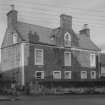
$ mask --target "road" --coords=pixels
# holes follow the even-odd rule
[[[19,97],[19,100],[15,101],[2,101],[1,100],[0,105],[105,105],[105,95],[70,95],[66,96],[23,96]]]

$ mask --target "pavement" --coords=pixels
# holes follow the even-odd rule
[[[9,96],[4,95],[0,95],[0,101],[13,101],[21,99],[19,97]],[[24,98],[25,98],[25,97],[24,96]]]
[[[105,105],[105,95],[57,95],[41,96],[24,96],[26,95],[22,96],[15,97],[7,96],[0,96],[0,101],[1,99],[0,105]]]
[[[72,99],[76,98],[75,99],[83,98],[81,99],[87,98],[91,99],[92,98],[101,98],[99,97],[103,98],[104,97],[105,99],[105,95],[48,95],[44,96],[38,95],[40,96],[36,95],[38,96],[32,95],[28,95],[30,96],[26,95],[16,96],[12,96],[0,95],[0,101],[18,101],[16,100],[20,101],[24,101],[35,100],[51,100],[49,99],[53,100],[51,99],[55,100],[57,97],[57,99],[61,99],[65,98],[68,99],[68,98]]]
[[[9,101],[11,99],[9,98],[11,97],[7,96],[0,95],[0,101]]]

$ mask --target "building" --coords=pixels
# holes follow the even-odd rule
[[[69,82],[78,81],[88,81],[95,80],[99,79],[99,75],[100,71],[99,68],[98,57],[100,50],[92,41],[90,37],[90,30],[87,26],[87,24],[85,24],[83,29],[81,29],[79,34],[77,34],[73,31],[72,26],[72,16],[70,16],[63,14],[60,17],[60,26],[54,29],[52,29],[45,27],[33,24],[24,23],[19,21],[17,17],[18,13],[14,8],[13,4],[12,6],[12,10],[7,13],[7,27],[3,41],[1,49],[1,57],[2,71],[5,76],[15,80],[21,85],[23,86],[27,84],[28,83],[37,81],[43,83],[54,83],[57,85],[65,84]]]
[[[100,55],[100,61],[101,73],[101,77],[104,78],[105,78],[105,53],[102,52]]]

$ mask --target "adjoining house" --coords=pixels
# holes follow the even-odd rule
[[[60,15],[60,26],[54,29],[49,28],[42,26],[38,26],[40,25],[26,23],[19,21],[17,17],[18,13],[14,8],[13,4],[12,6],[12,10],[7,13],[7,27],[3,41],[1,49],[1,56],[2,72],[8,77],[15,80],[20,85],[24,86],[29,83],[32,82],[39,82],[43,84],[50,83],[46,86],[51,86],[50,82],[51,83],[56,86],[57,85],[61,86],[60,85],[64,86],[68,84],[70,85],[70,82],[77,81],[91,81],[99,79],[100,70],[100,66],[98,58],[100,50],[92,41],[90,37],[90,30],[87,26],[87,24],[85,24],[83,29],[81,29],[79,34],[76,34],[72,28],[72,16],[69,16],[64,14]]]
[[[101,78],[105,78],[105,53],[101,53],[100,56],[100,62],[101,72],[101,76],[100,74]]]

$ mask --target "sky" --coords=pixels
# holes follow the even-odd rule
[[[33,24],[35,24],[47,27],[55,28],[59,26],[59,19],[60,14],[64,14],[71,15],[73,18],[73,28],[77,34],[79,30],[82,29],[83,25],[84,24],[88,24],[90,29],[91,35],[91,39],[95,44],[103,49],[105,48],[105,0],[0,0],[0,47],[1,45],[7,25],[7,20],[6,13],[8,13],[9,12],[11,8],[10,7],[11,4],[14,4],[16,9],[18,12],[18,20],[21,21]]]

